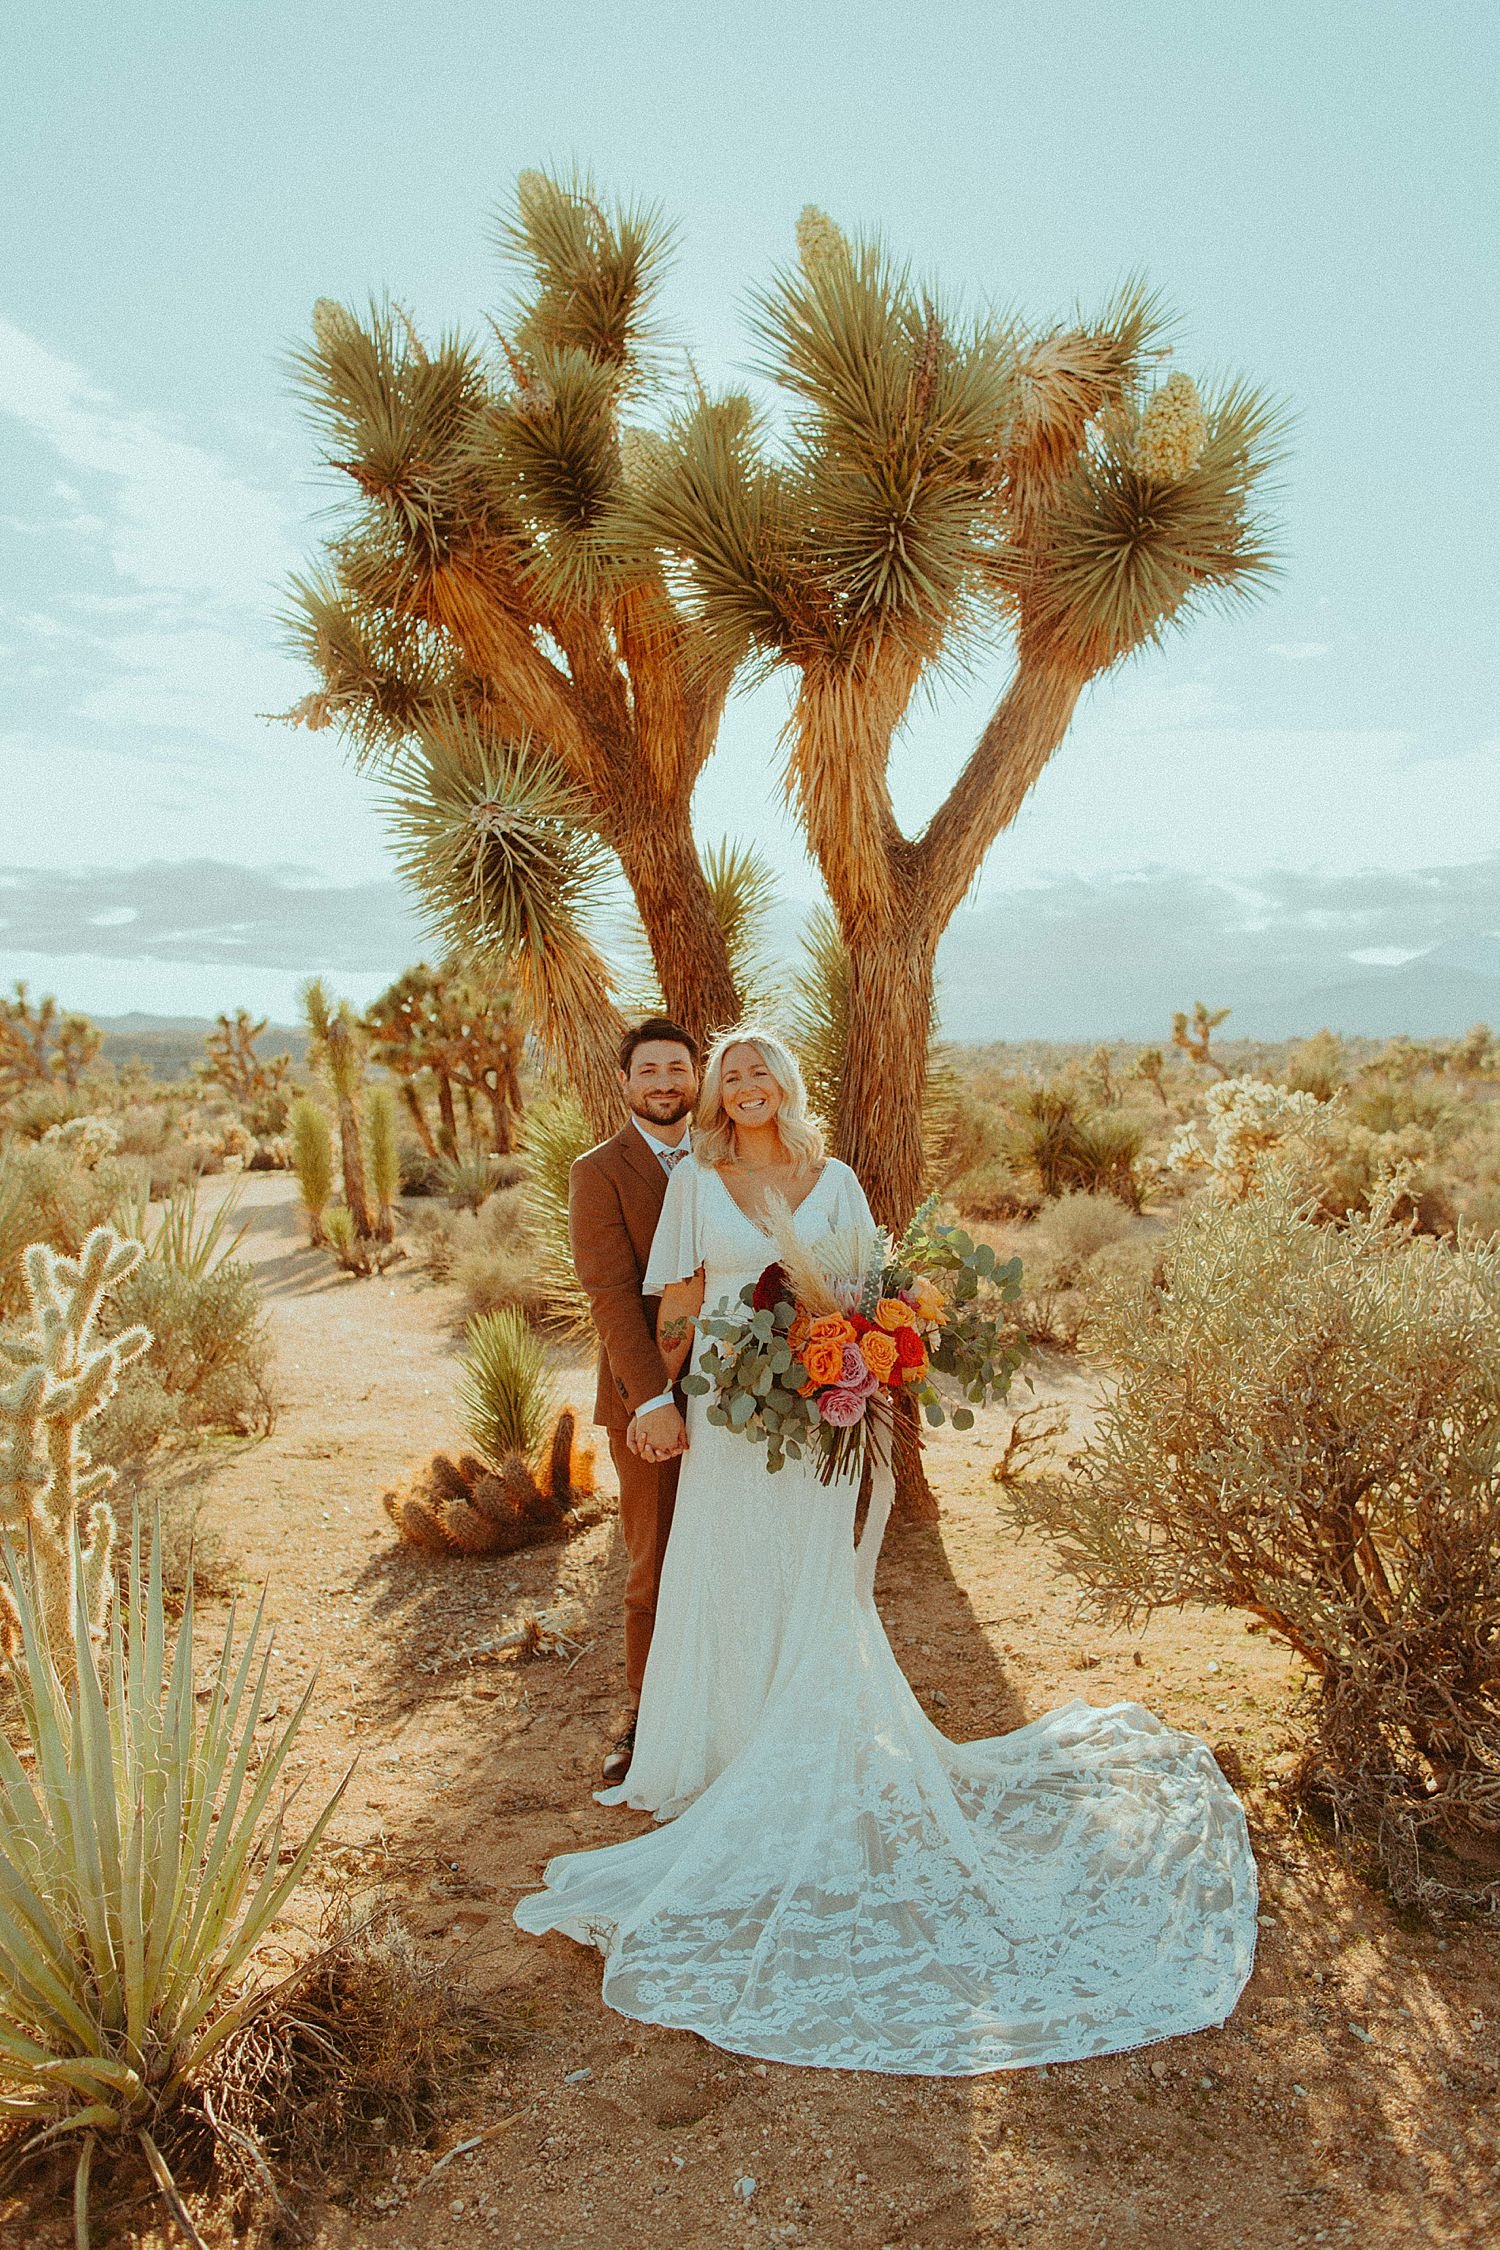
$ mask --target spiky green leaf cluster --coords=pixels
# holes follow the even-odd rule
[[[478,1316],[468,1324],[459,1387],[460,1415],[465,1432],[478,1453],[496,1467],[517,1455],[531,1467],[539,1461],[547,1430],[551,1390],[540,1341],[517,1308],[507,1307]]]
[[[75,1598],[62,1635],[50,1635],[25,1562],[7,1540],[0,1572],[18,1622],[21,1745],[0,1735],[0,2121],[34,2126],[34,2143],[70,2135],[79,2141],[78,2241],[86,2246],[88,2166],[97,2137],[134,2136],[164,2187],[169,2188],[154,2131],[256,1999],[239,1987],[250,1956],[304,1874],[343,1789],[321,1807],[299,1847],[282,1858],[284,1807],[276,1795],[315,1686],[309,1685],[284,1728],[262,1731],[272,1647],[261,1643],[259,1614],[238,1651],[233,1615],[202,1704],[195,1693],[192,1579],[174,1645],[167,1636],[159,1539],[145,1568],[137,1532],[124,1598],[114,1610],[106,1649],[95,1651],[76,1538],[72,1546]]]

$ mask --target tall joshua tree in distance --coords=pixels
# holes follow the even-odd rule
[[[1204,400],[1184,373],[1157,379],[1164,324],[1157,302],[1132,284],[1099,316],[1029,333],[995,320],[964,324],[871,242],[850,242],[822,212],[806,211],[798,227],[799,262],[754,301],[757,337],[787,409],[776,437],[743,400],[697,402],[650,451],[624,502],[635,542],[672,559],[688,582],[696,623],[725,673],[749,661],[794,674],[787,784],[828,890],[847,957],[847,1035],[836,1116],[839,1151],[860,1172],[879,1218],[901,1225],[922,1194],[921,1101],[932,1021],[935,953],[944,929],[1067,730],[1084,686],[1211,599],[1253,590],[1272,567],[1255,495],[1278,451],[1279,413],[1263,396],[1235,381]],[[1011,678],[947,797],[918,836],[903,834],[891,806],[890,762],[915,690],[949,656],[981,659],[1008,639]]]
[[[323,567],[297,584],[295,626],[322,683],[294,714],[310,725],[339,724],[359,759],[386,777],[407,872],[428,904],[435,933],[458,953],[502,959],[597,1125],[612,1123],[619,1102],[611,1057],[617,1026],[607,967],[583,928],[595,879],[615,860],[633,891],[669,1010],[701,1035],[734,1018],[740,998],[688,817],[693,787],[713,746],[736,660],[671,592],[653,547],[610,537],[627,477],[624,419],[662,389],[651,316],[669,236],[654,212],[603,207],[586,179],[563,182],[524,172],[500,244],[522,271],[521,295],[487,348],[452,334],[429,346],[403,312],[376,307],[364,320],[324,300],[295,367],[331,464],[353,484],[355,505],[328,543]]]

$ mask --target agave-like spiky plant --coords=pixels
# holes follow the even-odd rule
[[[479,1316],[469,1323],[459,1389],[460,1415],[467,1438],[480,1454],[496,1466],[515,1454],[530,1460],[538,1454],[546,1432],[551,1393],[540,1341],[517,1308],[507,1307]]]
[[[382,771],[397,763],[404,806],[427,785],[451,808],[452,757],[431,760],[433,735],[466,740],[465,773],[502,773],[524,809],[538,793],[568,807],[553,827],[546,878],[578,868],[562,885],[569,899],[590,878],[601,842],[617,860],[634,894],[671,1013],[701,1035],[735,1016],[740,1001],[689,822],[692,791],[713,746],[733,667],[675,597],[650,546],[620,542],[614,516],[625,478],[626,418],[650,413],[663,376],[654,341],[655,303],[670,237],[657,212],[603,204],[588,178],[522,173],[497,245],[521,276],[518,295],[485,346],[453,334],[428,344],[400,309],[377,305],[363,317],[324,301],[294,365],[330,464],[353,482],[355,506],[329,543],[323,568],[297,582],[294,628],[321,682],[297,713],[310,725],[338,724],[357,758]],[[511,932],[534,921],[529,992],[544,1042],[569,1025],[568,1076],[591,1043],[606,1057],[619,1037],[602,960],[570,939],[556,956],[546,948],[558,925],[538,861],[529,857],[510,868]],[[493,890],[473,891],[473,854],[424,848],[408,855],[408,871],[446,936],[480,932],[492,956],[498,942],[482,921]]]
[[[569,1230],[569,1171],[574,1160],[591,1146],[594,1136],[587,1116],[571,1094],[561,1094],[533,1104],[527,1113],[521,1147],[525,1206],[537,1243],[538,1267],[545,1291],[548,1317],[562,1333],[582,1340],[593,1335],[592,1315],[587,1297],[578,1281],[571,1250]]]
[[[699,400],[644,457],[620,504],[635,537],[667,555],[725,663],[789,668],[795,683],[786,781],[831,897],[848,966],[847,1028],[838,1107],[840,1151],[859,1171],[882,1221],[904,1225],[922,1191],[922,1103],[938,941],[986,857],[1064,736],[1086,682],[1212,601],[1255,590],[1272,566],[1257,497],[1278,450],[1282,417],[1262,395],[1237,382],[1202,396],[1185,376],[1156,383],[1165,324],[1160,304],[1133,282],[1099,315],[1033,333],[997,320],[964,321],[872,241],[849,241],[822,213],[804,213],[797,261],[755,300],[762,364],[788,402],[789,438],[777,446],[739,400]],[[947,798],[916,837],[901,831],[891,799],[890,760],[915,690],[947,660],[979,658],[1008,641],[1011,681]]]
[[[23,1559],[7,1541],[0,1567],[18,1622],[21,1749],[0,1735],[0,2121],[34,2126],[28,2149],[69,2137],[78,2143],[74,2224],[79,2250],[88,2250],[89,2179],[95,2151],[136,2143],[189,2239],[199,2240],[157,2144],[161,2121],[188,2091],[212,2054],[256,2001],[240,1987],[250,1956],[306,1871],[344,1787],[324,1804],[285,1867],[280,1863],[285,1803],[273,1802],[315,1685],[310,1684],[283,1728],[260,1734],[271,1651],[258,1614],[239,1649],[232,1614],[205,1702],[195,1699],[192,1579],[174,1641],[168,1638],[158,1539],[144,1565],[137,1527],[125,1593],[113,1610],[107,1648],[95,1649],[75,1539],[75,1594],[66,1663],[59,1665]]]

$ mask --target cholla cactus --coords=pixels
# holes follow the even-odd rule
[[[1181,1127],[1168,1150],[1167,1168],[1174,1171],[1207,1170],[1217,1194],[1227,1201],[1242,1201],[1258,1190],[1268,1166],[1276,1161],[1289,1141],[1307,1142],[1318,1133],[1329,1109],[1308,1092],[1294,1092],[1268,1081],[1246,1076],[1222,1080],[1206,1096],[1213,1146],[1205,1147],[1194,1125]]]
[[[54,1660],[62,1667],[72,1646],[72,1573],[75,1536],[80,1543],[85,1607],[94,1629],[102,1628],[107,1613],[116,1522],[106,1494],[115,1477],[112,1469],[92,1465],[82,1437],[83,1427],[114,1394],[121,1369],[142,1354],[153,1341],[149,1330],[137,1325],[104,1342],[94,1334],[102,1300],[134,1269],[143,1255],[142,1245],[101,1226],[90,1232],[77,1258],[66,1258],[42,1243],[28,1247],[23,1264],[34,1323],[28,1336],[0,1342],[0,1353],[20,1369],[0,1397],[0,1525],[20,1546],[25,1543]],[[8,1590],[0,1585],[0,1650],[13,1662],[18,1646],[18,1616]]]
[[[1144,476],[1163,483],[1181,483],[1198,464],[1207,442],[1208,426],[1196,385],[1186,373],[1176,372],[1157,388],[1145,406],[1136,442],[1136,465]]]
[[[816,281],[836,265],[847,265],[851,259],[848,240],[834,221],[818,207],[809,204],[803,208],[796,225],[795,235],[799,259],[809,280]]]
[[[42,1136],[43,1143],[63,1148],[72,1161],[84,1169],[92,1170],[106,1158],[118,1153],[119,1135],[113,1124],[104,1117],[85,1115],[51,1126]]]

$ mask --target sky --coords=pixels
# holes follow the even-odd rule
[[[1098,684],[1014,827],[995,847],[955,943],[972,948],[1037,896],[1058,901],[1126,902],[1105,941],[1150,946],[1131,884],[1202,905],[1205,948],[1270,895],[1308,938],[1307,968],[1383,968],[1500,927],[1499,720],[1497,716],[1495,122],[1500,11],[1464,0],[1239,0],[865,1],[746,0],[734,9],[575,1],[566,12],[461,0],[140,0],[125,9],[58,0],[0,23],[0,195],[12,221],[0,274],[0,982],[22,974],[97,1012],[291,1006],[297,974],[334,967],[361,998],[402,965],[421,935],[391,882],[377,791],[344,765],[337,739],[275,722],[309,684],[281,625],[288,576],[315,554],[332,499],[284,367],[318,297],[397,296],[422,328],[475,327],[508,288],[493,246],[494,216],[522,167],[585,162],[607,191],[659,201],[680,229],[667,319],[709,383],[747,383],[746,293],[789,254],[798,209],[814,201],[852,231],[873,228],[957,299],[1054,319],[1143,270],[1180,314],[1176,363],[1200,375],[1239,369],[1289,402],[1296,419],[1279,501],[1285,569],[1268,599],[1201,622]],[[736,700],[694,807],[701,834],[756,840],[795,907],[818,888],[777,797],[780,688]],[[1005,681],[1003,644],[916,713],[893,767],[899,812],[916,824],[942,795]],[[1435,927],[1421,901],[1453,897],[1458,918]],[[1368,887],[1386,882],[1374,938]]]

